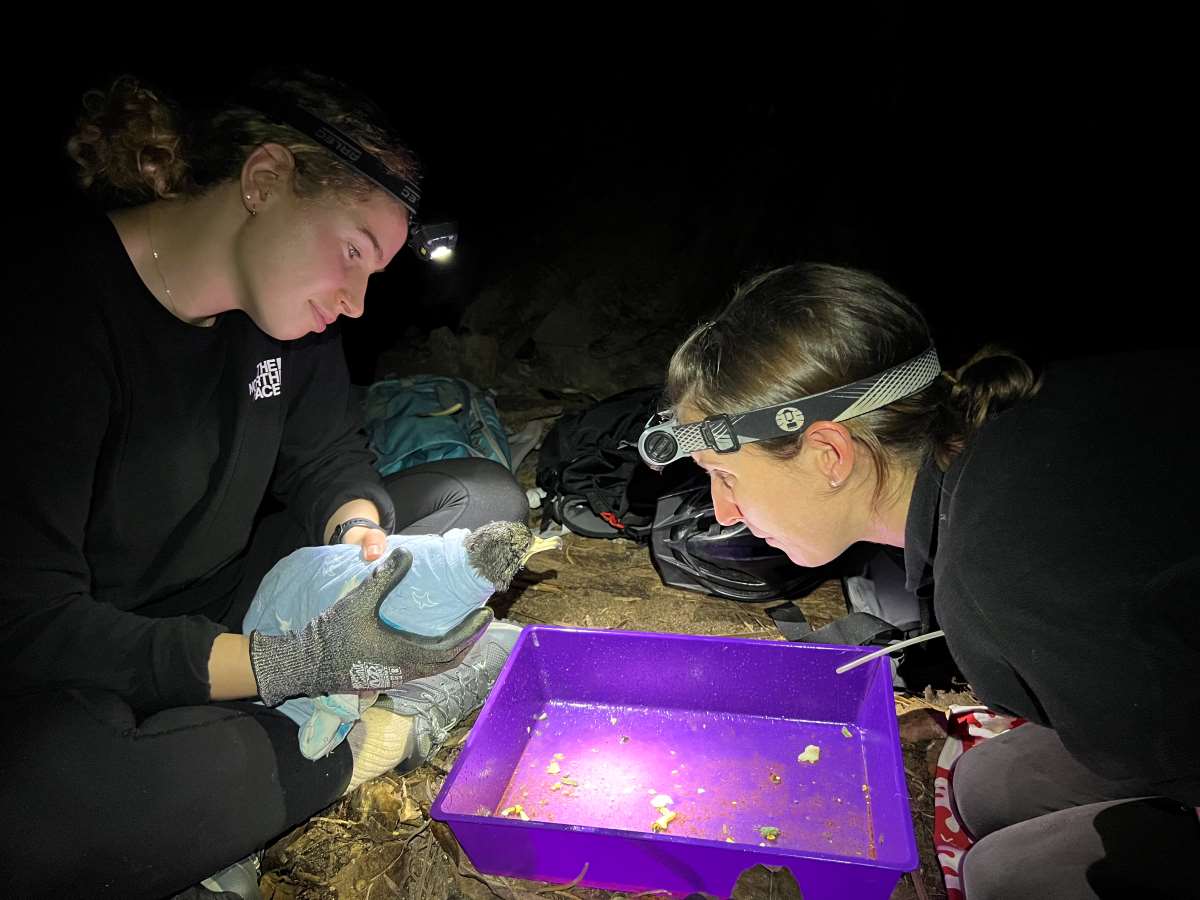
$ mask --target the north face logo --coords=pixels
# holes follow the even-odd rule
[[[266,359],[258,364],[256,377],[249,385],[249,392],[252,399],[257,400],[269,397],[279,396],[281,389],[281,358]]]

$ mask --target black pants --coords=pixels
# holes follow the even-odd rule
[[[1106,781],[1071,758],[1055,731],[1028,723],[978,745],[957,760],[952,777],[952,795],[961,823],[978,842],[968,852],[961,867],[967,900],[1182,900],[1200,897],[1200,881],[1191,865],[1200,853],[1200,824],[1193,809],[1154,794],[1145,784]]]
[[[296,725],[284,715],[251,702],[229,702],[165,710],[138,721],[130,708],[112,693],[74,690],[6,700],[6,746],[0,757],[0,894],[16,897],[86,897],[149,898],[171,896],[256,850],[341,797],[349,780],[353,760],[345,742],[324,760],[310,761],[299,753]],[[407,534],[440,533],[454,527],[472,528],[496,519],[525,520],[529,511],[525,497],[507,469],[486,460],[448,460],[395,474],[386,484],[397,508],[397,530]],[[265,519],[255,533],[243,577],[228,606],[225,622],[236,632],[261,578],[277,561],[304,543],[304,534],[284,512]]]

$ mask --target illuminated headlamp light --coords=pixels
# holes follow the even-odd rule
[[[439,222],[441,223],[415,224],[411,227],[408,244],[420,258],[429,261],[445,262],[452,256],[458,241],[458,232],[456,223],[450,222]]]

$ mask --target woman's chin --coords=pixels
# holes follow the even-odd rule
[[[783,543],[772,543],[772,545],[782,550],[793,564],[806,568],[816,568],[822,566],[831,561],[836,557],[818,558],[811,551],[800,549]]]
[[[778,543],[772,543],[773,546],[781,550],[786,554],[790,561],[796,565],[804,567],[810,567],[810,563],[806,560],[796,548]]]

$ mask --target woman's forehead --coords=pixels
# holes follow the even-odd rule
[[[704,469],[721,469],[733,472],[744,468],[754,462],[753,458],[758,452],[758,448],[753,444],[746,444],[736,451],[729,453],[719,453],[710,449],[702,450],[691,454],[691,458]]]

